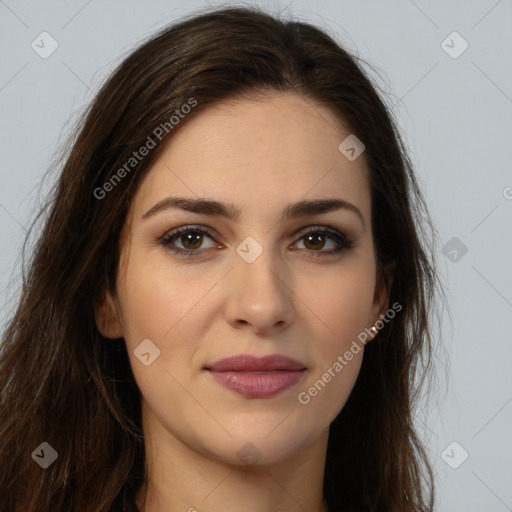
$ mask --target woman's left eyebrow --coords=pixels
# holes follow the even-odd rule
[[[205,198],[167,197],[155,204],[152,208],[142,215],[143,219],[149,218],[159,212],[175,209],[181,209],[190,212],[222,217],[235,221],[241,216],[242,210],[231,203],[226,204],[221,202]],[[360,220],[364,231],[365,227],[364,218],[360,210],[353,204],[345,200],[337,198],[329,199],[303,200],[286,206],[282,212],[282,220],[288,220],[310,215],[316,215],[342,209],[355,213]]]

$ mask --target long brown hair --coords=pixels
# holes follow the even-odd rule
[[[324,31],[306,23],[280,19],[254,7],[233,7],[197,12],[165,28],[139,46],[111,74],[82,117],[64,150],[56,183],[33,224],[45,220],[23,271],[23,284],[15,312],[3,331],[0,361],[0,508],[1,512],[112,511],[136,511],[135,496],[147,476],[140,404],[141,396],[131,370],[125,344],[102,337],[96,328],[93,305],[106,289],[114,292],[122,231],[131,201],[140,181],[173,133],[206,107],[227,98],[244,95],[250,97],[266,91],[289,91],[330,107],[365,145],[364,157],[370,170],[373,234],[376,248],[379,279],[384,278],[384,264],[395,261],[395,271],[388,302],[401,304],[403,310],[380,331],[375,341],[367,345],[361,371],[349,400],[330,427],[323,494],[331,512],[425,512],[433,510],[434,480],[426,452],[413,424],[414,405],[431,369],[433,339],[431,326],[438,280],[433,248],[435,231],[394,119],[356,59]],[[45,441],[59,454],[46,470],[34,462],[32,453]],[[135,151],[147,144],[150,136],[156,146],[134,166],[125,167]],[[170,120],[192,97],[196,104],[175,126]]]

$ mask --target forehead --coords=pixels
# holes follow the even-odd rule
[[[210,198],[243,205],[246,211],[254,213],[263,209],[270,214],[279,202],[279,212],[284,203],[291,203],[300,199],[338,197],[357,203],[363,214],[369,214],[368,172],[363,154],[352,162],[337,148],[350,133],[350,129],[327,107],[313,100],[290,93],[277,92],[257,97],[222,101],[196,114],[173,133],[166,146],[142,181],[132,205],[132,210],[136,217],[141,215],[156,202],[167,195]]]

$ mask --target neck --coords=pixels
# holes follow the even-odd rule
[[[239,512],[242,507],[245,512],[295,512],[299,511],[318,512],[328,512],[323,496],[323,478],[328,436],[328,430],[312,443],[285,459],[272,464],[247,466],[234,465],[203,454],[179,441],[167,431],[157,433],[153,424],[151,429],[158,444],[152,443],[152,437],[146,435],[147,483],[138,491],[136,503],[140,512],[199,512],[208,511]]]

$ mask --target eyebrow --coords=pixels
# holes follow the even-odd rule
[[[221,217],[235,221],[241,216],[242,210],[231,203],[225,204],[214,200],[199,198],[173,197],[167,197],[155,204],[152,208],[142,215],[142,219],[146,219],[160,212],[175,209],[180,209],[191,212],[196,213]],[[361,212],[355,205],[342,199],[336,198],[331,199],[311,200],[305,200],[290,204],[283,209],[281,214],[282,220],[288,220],[310,215],[320,214],[342,209],[355,213],[361,221],[364,231],[365,225],[364,218]]]

